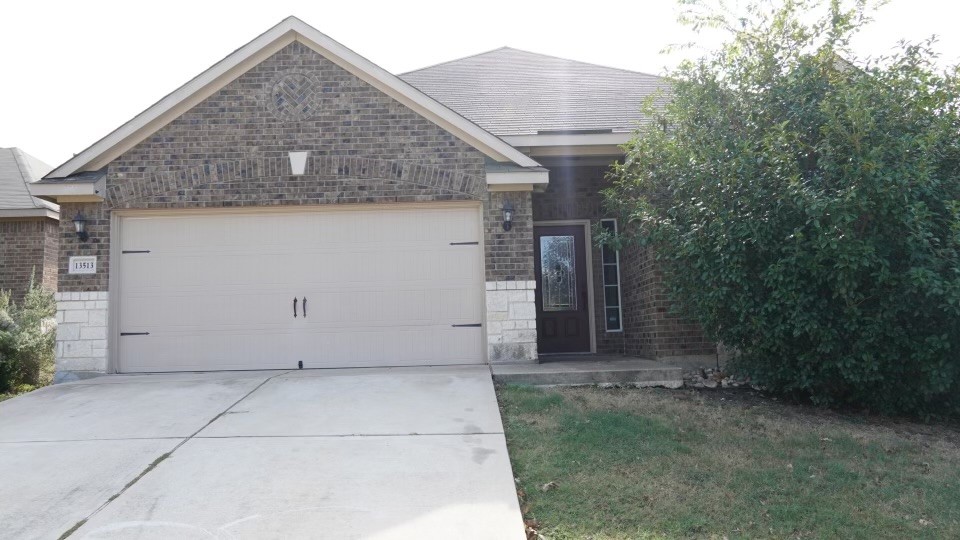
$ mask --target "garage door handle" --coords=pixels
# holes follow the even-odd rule
[[[307,299],[305,296],[302,301],[302,312],[303,318],[306,318],[307,314]]]
[[[293,315],[295,319],[297,316],[297,307],[298,299],[295,297],[294,296],[293,303]]]

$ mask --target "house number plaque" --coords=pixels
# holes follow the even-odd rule
[[[69,265],[68,274],[95,274],[97,266],[97,256],[74,256],[69,258]]]

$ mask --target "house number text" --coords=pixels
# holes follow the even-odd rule
[[[69,267],[68,274],[95,274],[97,265],[97,256],[75,256],[69,258]]]

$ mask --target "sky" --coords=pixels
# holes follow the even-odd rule
[[[3,52],[0,83],[0,147],[16,146],[53,166],[59,165],[287,16],[294,15],[391,72],[400,73],[504,46],[625,69],[660,74],[686,57],[700,55],[698,49],[686,49],[666,55],[660,52],[671,45],[700,40],[707,47],[717,44],[717,35],[698,35],[677,22],[678,6],[673,0],[580,1],[480,0],[475,2],[400,0],[270,0],[254,2],[245,0],[71,1],[32,0],[6,3],[0,13],[0,48]],[[852,47],[860,57],[889,53],[900,39],[918,41],[937,34],[944,66],[960,60],[960,34],[955,28],[960,6],[949,0],[893,0],[875,13],[875,22],[858,36]]]

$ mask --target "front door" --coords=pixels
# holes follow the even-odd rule
[[[560,353],[590,352],[590,339],[585,236],[584,226],[576,225],[558,226],[537,226],[534,231],[535,257],[538,351],[545,354]]]

